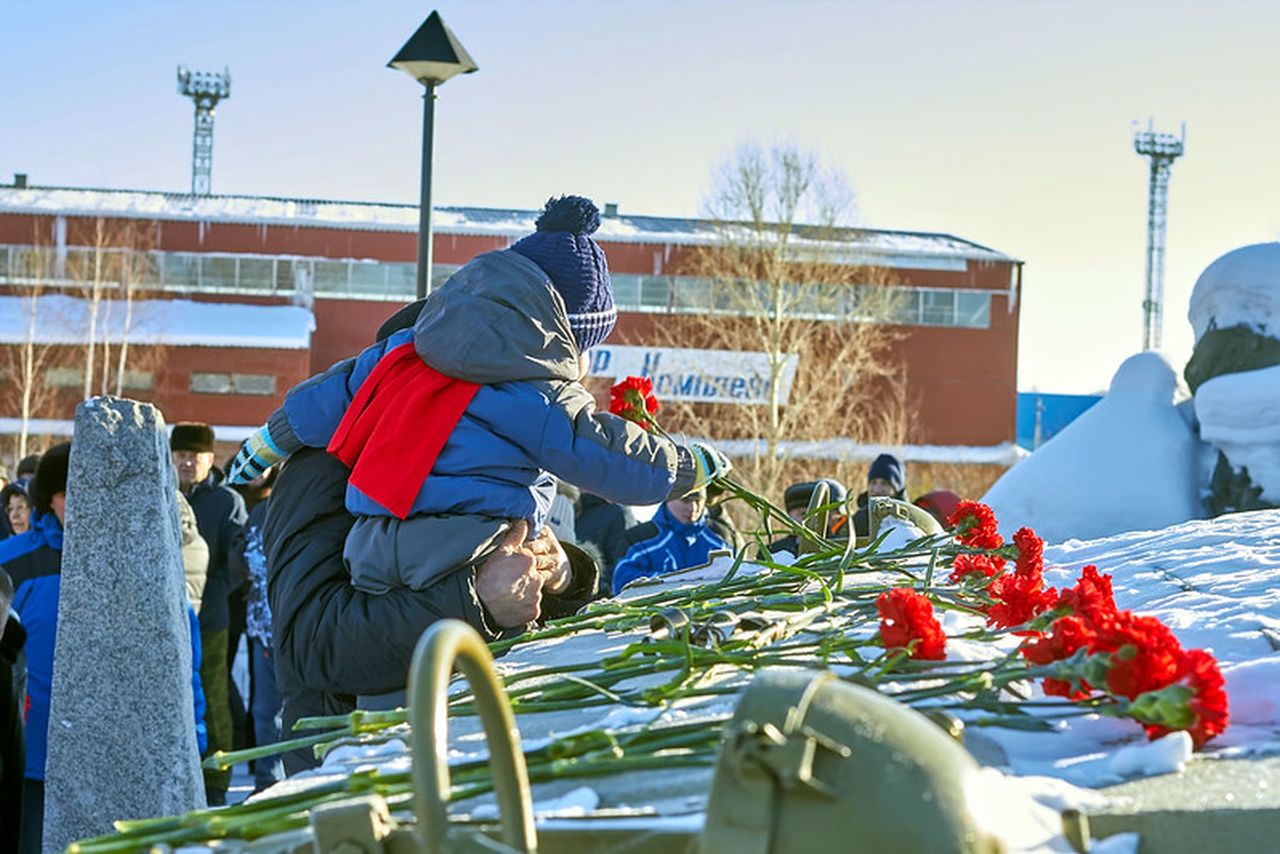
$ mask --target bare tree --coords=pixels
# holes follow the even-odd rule
[[[824,166],[817,155],[791,146],[764,147],[744,146],[716,169],[706,210],[716,229],[712,244],[693,251],[677,271],[709,291],[698,310],[681,313],[657,324],[652,339],[661,345],[764,353],[763,393],[758,404],[669,404],[664,422],[683,431],[721,439],[747,440],[753,451],[737,460],[742,477],[766,491],[777,486],[786,464],[785,441],[845,438],[861,442],[902,443],[913,419],[893,345],[901,333],[892,323],[904,300],[889,271],[863,250],[854,221],[854,195],[844,174]]]
[[[130,355],[130,339],[135,327],[135,298],[143,291],[149,269],[149,245],[139,235],[132,225],[126,225],[120,243],[120,250],[115,257],[115,270],[118,286],[113,294],[116,299],[112,309],[124,312],[120,327],[121,333],[114,372],[104,354],[108,351],[105,339],[102,381],[102,394],[113,393],[117,396],[121,396],[125,387]],[[146,349],[145,363],[149,366],[158,365],[162,356],[158,345],[152,345]]]
[[[20,340],[2,348],[3,374],[11,380],[7,384],[10,401],[9,411],[16,409],[20,423],[16,443],[16,457],[20,459],[28,454],[32,421],[46,414],[47,408],[56,395],[56,390],[44,381],[44,371],[53,361],[55,349],[40,333],[40,320],[48,320],[48,314],[39,312],[41,295],[46,291],[46,274],[49,268],[49,253],[41,247],[34,247],[28,251],[11,254],[9,277],[12,283],[6,292],[18,301],[18,315],[22,332]]]
[[[0,367],[3,371],[0,393],[4,414],[15,413],[20,421],[16,444],[19,456],[26,454],[31,438],[31,425],[36,419],[65,417],[77,400],[96,393],[121,395],[140,374],[163,372],[165,348],[153,343],[139,347],[133,342],[139,323],[137,301],[147,295],[149,245],[138,230],[128,225],[117,227],[100,218],[94,221],[85,246],[76,247],[64,271],[54,277],[53,251],[36,235],[31,247],[10,253],[7,295],[19,298],[23,335],[0,347]],[[68,303],[54,298],[61,295],[83,299],[83,304],[65,314],[57,308]],[[78,336],[68,331],[84,329],[81,343],[71,343]]]
[[[87,307],[88,311],[87,338],[85,352],[83,398],[88,399],[93,393],[93,383],[95,368],[95,346],[97,342],[99,317],[109,272],[109,254],[110,246],[108,232],[105,220],[101,216],[95,219],[93,240],[86,270],[85,282],[88,286]]]

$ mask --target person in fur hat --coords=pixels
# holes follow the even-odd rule
[[[377,594],[396,588],[425,589],[455,570],[475,564],[510,539],[554,538],[544,530],[556,491],[556,478],[623,504],[651,504],[687,494],[730,470],[729,461],[707,444],[681,445],[611,414],[596,412],[592,395],[583,387],[588,351],[606,338],[617,320],[605,254],[590,236],[601,224],[597,206],[581,196],[551,198],[536,221],[536,231],[509,247],[473,258],[421,304],[415,324],[289,391],[282,407],[240,448],[230,480],[250,481],[266,467],[305,447],[325,448],[351,469],[345,502],[356,521],[345,542],[344,555],[357,589]],[[547,592],[567,582],[561,557]]]

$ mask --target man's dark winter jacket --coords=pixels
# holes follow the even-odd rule
[[[474,571],[454,572],[424,590],[395,589],[382,594],[367,594],[352,587],[343,556],[344,541],[355,519],[343,506],[349,472],[339,461],[320,449],[303,449],[288,459],[275,485],[263,530],[268,566],[268,597],[272,612],[277,675],[284,701],[286,725],[303,715],[336,713],[354,708],[354,695],[386,693],[404,688],[413,651],[420,634],[435,621],[447,618],[463,619],[490,641],[501,633],[486,614],[475,590]],[[546,596],[542,603],[545,618],[570,615],[595,594],[597,570],[581,552],[565,544],[575,573],[569,590],[559,596]],[[287,762],[291,772],[302,765]]]
[[[27,678],[24,648],[26,632],[17,613],[9,609],[8,618],[0,635],[0,851],[18,851],[23,784],[25,768],[23,713]],[[8,607],[1,600],[0,607]]]
[[[711,529],[706,513],[698,521],[688,524],[677,521],[671,513],[667,505],[663,503],[651,522],[636,528],[631,535],[634,543],[620,562],[616,565],[612,581],[612,591],[616,594],[627,584],[639,578],[657,576],[706,563],[712,551],[730,548],[725,540]]]
[[[597,548],[604,562],[601,568],[601,589],[610,590],[614,565],[625,555],[631,543],[627,533],[640,524],[629,506],[610,502],[601,497],[584,492],[580,499],[580,509],[575,520],[575,531],[578,543],[591,543]]]
[[[244,528],[247,521],[247,511],[242,497],[229,487],[222,484],[222,474],[215,468],[205,480],[195,485],[186,496],[196,515],[199,532],[209,547],[209,564],[199,617],[201,629],[206,632],[228,629],[230,617],[228,599],[231,592],[230,581],[230,560],[242,550]]]

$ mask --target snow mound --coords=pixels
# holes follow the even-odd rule
[[[1177,381],[1174,369],[1161,354],[1146,352],[1129,357],[1117,370],[1108,395],[1032,454],[1005,473],[982,499],[993,508],[1006,537],[1021,526],[1031,526],[1048,542],[1059,542],[1070,537],[1090,539],[1127,531],[1156,529],[1202,516],[1199,493],[1202,444],[1173,402]]]
[[[1241,325],[1266,334],[1277,334],[1273,319],[1280,306],[1280,241],[1246,246],[1227,253],[1210,264],[1199,277],[1191,295],[1188,314],[1197,341],[1211,328],[1225,329]]]

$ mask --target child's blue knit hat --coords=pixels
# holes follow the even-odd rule
[[[569,323],[581,353],[602,342],[614,328],[617,316],[605,254],[590,236],[600,225],[600,212],[590,200],[579,196],[563,196],[550,199],[536,221],[536,231],[512,245],[511,249],[530,259],[544,271],[565,302]]]
[[[905,474],[903,464],[891,454],[883,453],[874,460],[869,469],[867,477],[868,482],[877,478],[882,479],[890,483],[895,492],[901,492],[905,486]]]

